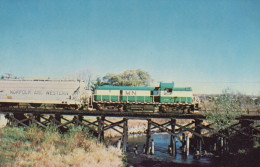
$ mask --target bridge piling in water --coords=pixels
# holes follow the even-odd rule
[[[189,136],[187,134],[186,139],[186,147],[185,145],[186,149],[186,156],[189,156],[189,152],[190,144]]]
[[[176,144],[175,129],[176,119],[171,119],[170,123],[171,127],[171,133],[173,133],[169,135],[171,136],[170,145],[171,149],[172,153],[171,153],[174,158],[176,155]]]
[[[123,128],[123,142],[122,151],[125,152],[126,152],[127,148],[128,138],[128,119],[124,118],[123,119],[124,123]]]
[[[146,133],[146,141],[145,150],[145,154],[149,154],[150,147],[151,141],[151,134],[152,136],[151,131],[151,127],[152,123],[151,119],[147,119],[148,123]]]
[[[195,119],[195,133],[199,135],[201,135],[201,131],[202,127],[201,129],[202,123],[203,121],[199,119]],[[196,141],[196,150],[199,151],[200,154],[202,151],[202,140],[199,136],[195,135],[197,136],[194,136]]]

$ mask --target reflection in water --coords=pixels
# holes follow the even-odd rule
[[[177,149],[177,152],[176,157],[172,157],[168,152],[168,146],[170,143],[170,135],[163,133],[159,133],[161,134],[154,134],[152,137],[155,143],[155,154],[153,155],[147,155],[143,154],[143,145],[144,145],[146,141],[146,135],[130,136],[128,140],[128,145],[127,160],[129,164],[129,166],[162,166],[187,166],[212,166],[212,162],[210,158],[204,157],[203,157],[198,160],[193,158],[193,152],[191,151],[189,156],[188,157],[182,154],[181,148],[180,148],[182,145],[180,141],[177,141],[176,145]],[[135,155],[134,151],[136,147],[137,144],[138,146],[137,150],[138,154],[139,155]]]

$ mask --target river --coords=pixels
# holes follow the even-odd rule
[[[195,152],[190,152],[190,154],[188,157],[182,154],[181,148],[180,148],[182,145],[180,141],[177,141],[176,145],[177,149],[177,152],[176,157],[172,157],[168,152],[168,146],[170,143],[170,135],[169,135],[165,133],[158,133],[160,134],[156,134],[152,135],[152,139],[154,140],[155,146],[155,154],[153,155],[147,155],[143,154],[143,145],[145,144],[146,140],[146,136],[144,135],[140,135],[130,136],[128,140],[128,149],[126,155],[127,166],[144,167],[148,167],[155,166],[159,167],[164,166],[162,167],[171,166],[215,166],[216,162],[214,158],[206,157],[202,157],[199,159],[193,158],[193,153]],[[138,145],[138,154],[136,155],[133,150],[136,145]]]

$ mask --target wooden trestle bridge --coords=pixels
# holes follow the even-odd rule
[[[192,144],[195,149],[200,151],[207,146],[207,142],[204,140],[209,136],[215,136],[215,144],[219,148],[213,148],[223,151],[229,151],[230,148],[228,143],[231,142],[231,138],[238,134],[241,136],[253,138],[260,140],[260,115],[243,115],[239,118],[237,123],[224,130],[218,131],[214,131],[214,124],[209,123],[202,114],[186,114],[147,112],[124,112],[94,111],[76,110],[54,109],[32,108],[16,108],[0,107],[0,114],[4,114],[8,120],[8,126],[30,126],[32,123],[44,128],[50,127],[49,126],[65,130],[72,126],[79,126],[89,127],[95,130],[97,134],[99,143],[104,141],[104,134],[108,129],[112,129],[122,135],[121,147],[123,151],[127,151],[128,133],[128,120],[134,119],[147,120],[147,129],[145,133],[147,137],[145,149],[145,152],[148,153],[151,145],[152,135],[157,132],[165,132],[172,136],[169,147],[172,155],[176,155],[176,139],[184,136],[183,140],[186,140],[186,148],[189,147],[189,137],[183,135],[187,132],[192,133]],[[110,117],[117,117],[121,120],[114,122],[106,119]],[[185,124],[177,123],[179,119],[191,120]],[[164,123],[159,123],[156,119],[165,119]],[[94,119],[88,119],[91,115]]]

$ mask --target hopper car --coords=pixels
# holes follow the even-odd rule
[[[0,82],[0,106],[14,106],[27,104],[33,107],[39,107],[44,104],[47,105],[52,105],[58,108],[82,108],[87,102],[88,96],[91,96],[91,91],[86,90],[86,86],[85,82],[81,81],[69,80],[40,80],[36,79],[32,80],[16,79],[2,79]]]
[[[86,82],[78,80],[44,80],[36,79],[32,80],[16,79],[0,79],[0,106],[5,107],[26,105],[24,106],[36,107],[51,106],[56,108],[71,109],[82,109],[104,111],[145,111],[166,112],[170,112],[178,110],[187,111],[187,112],[199,109],[199,102],[193,95],[191,87],[175,87],[174,83],[162,83],[157,87],[118,86],[114,86],[108,85],[98,86],[93,90],[87,90]]]

